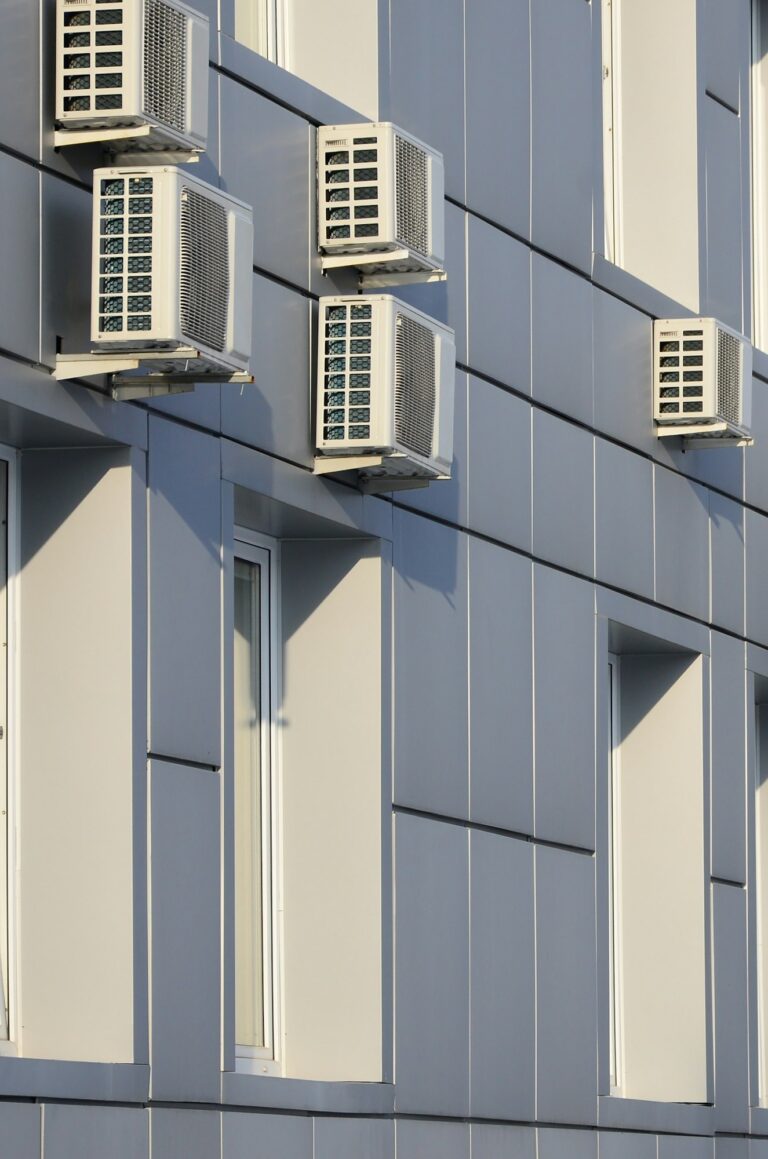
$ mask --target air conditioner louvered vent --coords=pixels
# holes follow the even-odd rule
[[[98,51],[105,47],[122,46],[124,33],[124,5],[112,3],[109,8],[94,9],[89,5],[75,5],[79,10],[70,12],[71,0],[63,14],[63,58],[62,63],[63,111],[69,113],[91,112],[118,113],[123,109],[123,53]]]
[[[429,252],[429,203],[428,159],[426,154],[414,144],[396,135],[396,226],[398,239],[424,254]]]
[[[368,304],[339,304],[328,307],[325,312],[323,384],[323,438],[329,440],[368,440],[371,436],[371,409],[372,307]]]
[[[182,133],[186,127],[186,75],[187,63],[186,34],[187,22],[183,13],[159,0],[146,0],[144,43],[144,100],[146,111],[159,120]]]
[[[153,178],[145,176],[135,177],[120,176],[100,181],[99,232],[99,329],[102,333],[139,337],[140,332],[152,330]]]
[[[405,447],[426,457],[432,455],[435,411],[435,336],[429,329],[403,314],[397,315],[395,387],[395,432],[397,440]]]
[[[741,422],[742,345],[736,338],[719,328],[717,334],[718,369],[717,376],[717,386],[718,408],[722,418],[737,425]]]
[[[227,219],[225,208],[188,187],[181,194],[180,241],[181,250],[180,271],[180,308],[183,333],[190,339],[199,341],[217,351],[223,351],[226,341],[229,280]]]

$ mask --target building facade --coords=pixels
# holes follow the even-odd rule
[[[193,174],[254,207],[252,385],[208,383],[171,397],[115,402],[104,378],[56,382],[56,357],[89,349],[93,170],[106,162],[99,146],[54,147],[55,0],[0,0],[0,446],[4,524],[3,818],[0,857],[0,1156],[11,1159],[768,1159],[768,859],[768,739],[768,358],[764,47],[765,0],[196,0],[210,22],[208,147]],[[357,290],[349,270],[322,274],[316,249],[315,142],[317,125],[391,120],[444,155],[447,281],[399,288],[401,298],[454,330],[457,355],[452,479],[422,489],[363,494],[351,479],[314,476],[312,400],[319,296]],[[653,319],[715,317],[753,343],[752,447],[695,448],[656,435],[653,422]]]

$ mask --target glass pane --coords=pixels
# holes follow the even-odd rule
[[[7,478],[8,466],[6,462],[0,462],[0,556],[0,1038],[9,1038],[9,952],[8,889],[8,779],[6,738],[7,734],[7,520]]]
[[[274,6],[274,0],[236,0],[235,7],[235,39],[261,55],[272,60],[273,56],[270,50],[270,8]]]
[[[262,805],[265,771],[261,762],[262,724],[261,652],[260,626],[261,572],[258,565],[236,560],[234,602],[234,717],[235,815],[235,906],[236,978],[236,1040],[239,1045],[264,1046],[264,939]]]

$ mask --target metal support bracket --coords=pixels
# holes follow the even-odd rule
[[[87,354],[57,355],[53,376],[59,381],[108,375],[112,396],[118,401],[190,392],[198,383],[213,382],[253,383],[253,376],[243,371],[231,371],[213,366],[199,350],[189,347],[179,347],[171,350],[141,351],[129,354],[95,351]],[[196,367],[189,365],[196,362],[202,363]]]
[[[365,290],[405,285],[444,281],[448,278],[445,270],[427,265],[414,268],[418,261],[406,247],[398,249],[368,253],[321,255],[321,268],[324,274],[330,270],[345,268],[358,270],[360,288]],[[392,267],[407,262],[411,268],[399,271]],[[366,267],[374,267],[368,273]]]
[[[157,127],[147,124],[125,127],[104,127],[93,129],[59,129],[54,132],[54,144],[55,148],[89,144],[103,144],[115,165],[145,165],[195,163],[199,161],[203,149],[192,149],[184,145],[175,146],[171,138],[157,131]],[[131,142],[139,142],[143,139],[149,139],[153,134],[156,140],[162,142],[161,147],[130,148]],[[121,150],[117,144],[122,141],[126,142],[126,150]]]
[[[658,424],[655,433],[657,438],[681,438],[683,442],[683,449],[714,449],[728,447],[745,447],[754,445],[754,438],[723,420],[712,423],[682,424]]]
[[[400,473],[386,474],[387,464],[395,460],[405,458],[400,454],[387,455],[347,456],[316,456],[314,462],[314,474],[319,475],[357,471],[358,475],[357,485],[365,493],[378,493],[427,487],[433,480],[447,479],[451,476],[433,475],[407,475]],[[383,468],[382,474],[371,474],[370,471]]]

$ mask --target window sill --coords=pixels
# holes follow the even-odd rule
[[[626,270],[610,261],[601,253],[593,252],[592,277],[595,285],[611,292],[638,309],[655,318],[680,318],[697,316],[695,312],[630,273]]]
[[[701,1104],[669,1103],[612,1096],[598,1096],[598,1126],[625,1129],[649,1130],[662,1133],[680,1133],[705,1136],[714,1134],[714,1109],[711,1105]]]
[[[344,1082],[296,1079],[229,1072],[223,1072],[221,1087],[223,1104],[277,1109],[360,1114],[388,1114],[394,1111],[394,1085],[384,1083]]]
[[[366,121],[370,119],[299,77],[264,57],[222,32],[219,38],[219,62],[222,68],[235,77],[278,100],[294,112],[313,122],[323,124],[346,124]]]
[[[97,1063],[0,1056],[0,1092],[2,1096],[59,1098],[98,1101],[137,1103],[147,1102],[149,1093],[149,1067],[144,1064],[118,1063]]]

